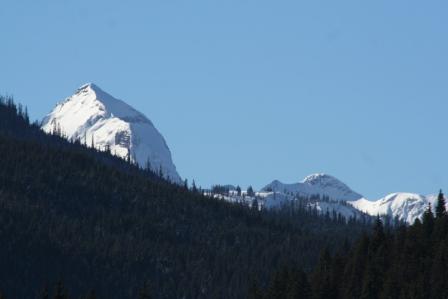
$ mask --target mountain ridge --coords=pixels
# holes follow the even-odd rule
[[[392,218],[396,218],[399,220],[404,221],[410,224],[414,223],[416,219],[421,219],[425,211],[431,206],[434,212],[437,204],[437,195],[432,194],[430,195],[423,195],[415,193],[399,192],[391,193],[377,200],[370,200],[363,198],[348,203],[359,210],[374,216],[388,216]]]
[[[397,192],[388,194],[379,199],[371,200],[354,191],[344,183],[332,176],[324,173],[316,173],[306,176],[300,183],[285,184],[278,180],[275,180],[261,189],[261,193],[266,200],[266,206],[270,208],[275,208],[284,204],[289,201],[297,199],[297,197],[304,197],[306,198],[315,197],[316,206],[328,206],[322,198],[326,198],[331,201],[342,201],[346,203],[358,211],[365,213],[371,216],[385,216],[411,224],[417,219],[421,219],[424,213],[430,205],[434,212],[437,202],[437,196],[433,194],[424,196],[420,194],[405,192]],[[345,216],[353,213],[345,204],[343,208]],[[334,202],[333,202],[331,208],[339,211],[340,207]],[[276,196],[266,194],[272,191]]]

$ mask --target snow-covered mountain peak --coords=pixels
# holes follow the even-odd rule
[[[317,174],[312,174],[305,177],[302,181],[302,183],[308,183],[313,184],[313,182],[318,181],[316,180],[327,179],[334,179],[334,177],[328,175],[323,173],[315,173]]]
[[[123,101],[115,98],[100,88],[100,87],[93,83],[87,83],[78,88],[75,95],[65,100],[73,105],[81,105],[83,110],[89,109],[92,113],[94,112],[105,117],[115,117],[134,122],[146,122],[152,125],[151,121],[145,117],[145,116]]]
[[[149,164],[154,171],[161,170],[164,175],[176,182],[180,182],[181,178],[178,174],[172,160],[170,151],[163,137],[148,118],[121,100],[115,98],[93,83],[87,83],[78,88],[74,94],[58,104],[44,119],[42,123],[42,130],[51,133],[57,131],[70,140],[78,140],[89,145],[93,144],[97,148],[102,150],[108,149],[114,154],[124,158],[130,156],[132,160],[143,166]]]
[[[339,180],[330,175],[320,173],[318,174],[313,174],[308,176],[301,182],[293,184],[285,184],[277,180],[274,181],[263,188],[262,191],[267,191],[271,190],[276,192],[291,193],[295,195],[306,197],[317,195],[328,197],[333,200],[352,201],[362,198],[363,196],[355,192]]]
[[[111,96],[103,91],[100,87],[93,83],[86,83],[81,86],[76,90],[75,95],[79,95],[79,96],[83,95],[87,95],[90,94],[95,96],[92,100],[98,101],[102,101],[103,99],[101,98],[105,98],[106,101],[108,100],[106,99],[111,97]],[[84,97],[76,97],[72,96],[66,100],[75,101],[81,101],[86,100],[82,98]],[[97,92],[103,95],[103,97],[101,97],[97,96]],[[104,93],[105,94],[107,95],[104,97]]]
[[[308,176],[303,179],[302,183],[306,184],[323,186],[328,185],[326,186],[333,185],[342,185],[348,188],[346,185],[339,180],[334,177],[333,176],[322,173],[318,173],[316,174],[312,174]]]
[[[333,176],[327,174],[321,173],[316,173],[318,174],[313,174],[306,177],[302,182],[304,184],[310,185],[323,190],[327,190],[329,194],[326,196],[335,197],[341,199],[348,200],[348,198],[354,198],[359,199],[363,196],[355,192],[344,183],[338,179]]]
[[[91,89],[93,90],[98,88],[98,86],[91,82],[87,82],[89,83],[86,83],[81,86],[77,89],[77,92],[82,92],[80,91]]]

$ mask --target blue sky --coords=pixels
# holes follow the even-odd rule
[[[205,186],[215,183],[251,184],[258,188],[274,179],[296,183],[310,173],[323,172],[335,175],[357,191],[372,199],[397,191],[435,193],[440,188],[448,188],[447,156],[448,74],[448,1],[383,0],[369,1],[268,1],[264,0],[186,1],[175,0],[143,1],[42,0],[38,1],[3,0],[0,5],[0,93],[14,95],[16,100],[28,106],[34,119],[40,119],[58,102],[86,82],[93,82],[116,97],[124,100],[147,115],[167,139],[180,174]]]

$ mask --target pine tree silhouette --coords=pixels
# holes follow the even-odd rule
[[[442,190],[440,190],[437,201],[436,212],[436,216],[437,218],[441,218],[447,215],[447,211],[446,210],[444,194],[443,194]]]
[[[429,203],[428,207],[424,213],[422,218],[424,230],[426,235],[429,236],[432,234],[434,227],[434,215],[432,211],[432,207],[430,203]]]

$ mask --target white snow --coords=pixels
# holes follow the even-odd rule
[[[163,137],[147,117],[124,102],[114,98],[92,83],[88,83],[79,88],[76,93],[57,105],[42,121],[42,130],[51,133],[59,129],[67,139],[81,141],[89,146],[93,143],[95,148],[103,150],[109,147],[112,154],[125,158],[130,154],[132,160],[144,168],[149,160],[152,170],[157,171],[161,168],[164,175],[174,182],[180,183],[181,179],[172,160],[171,153]]]
[[[420,220],[430,203],[434,211],[437,204],[437,195],[430,195],[426,196],[412,193],[392,193],[383,198],[375,201],[371,201],[364,198],[354,201],[348,203],[359,210],[374,216],[382,216],[386,215],[395,218],[395,217],[410,224],[414,223],[418,217]]]

